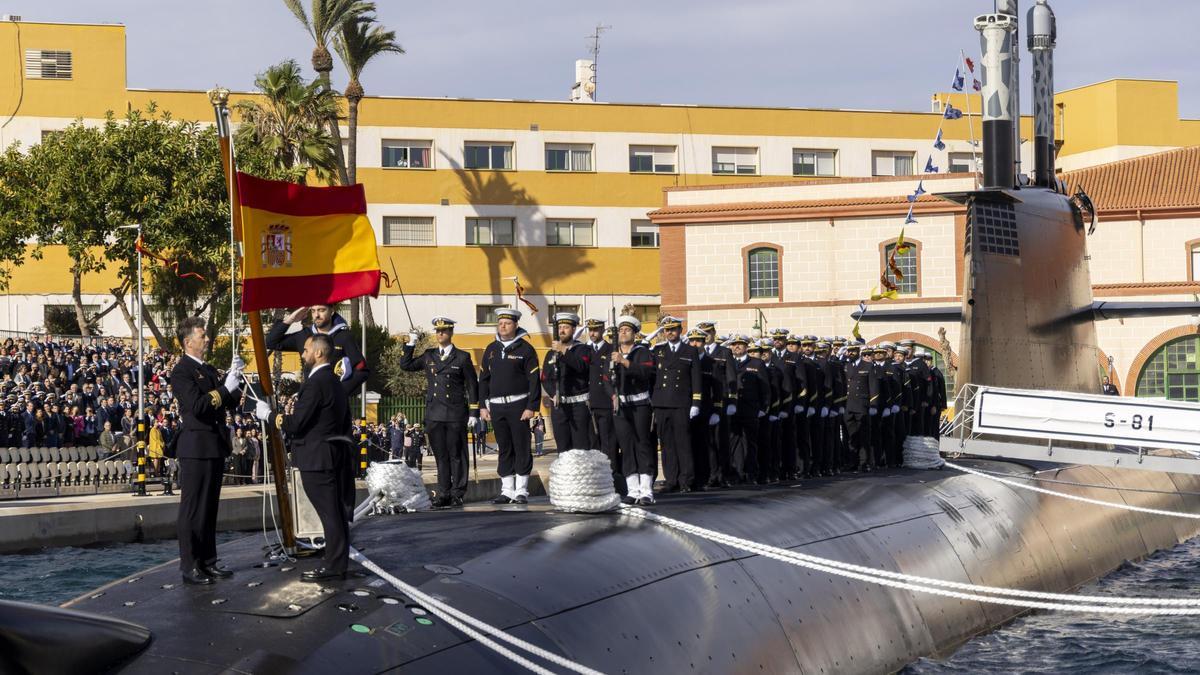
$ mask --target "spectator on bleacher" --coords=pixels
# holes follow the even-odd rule
[[[246,456],[247,452],[247,440],[245,436],[245,431],[243,427],[237,426],[234,431],[234,435],[232,441],[232,458],[233,475],[231,483],[235,485],[245,484],[247,482],[244,477],[249,475],[249,469]]]
[[[102,459],[112,455],[115,451],[116,439],[112,429],[111,422],[105,421],[103,425],[103,431],[99,434],[98,442],[102,449]]]
[[[246,446],[246,453],[247,459],[250,469],[250,483],[257,483],[260,471],[259,467],[262,454],[262,446],[259,437],[259,430],[251,426],[247,431]]]
[[[135,429],[136,422],[133,416],[133,408],[126,408],[120,421],[122,433],[128,436],[132,435]]]
[[[159,423],[154,423],[150,429],[147,447],[147,456],[153,468],[153,474],[156,476],[163,476],[162,470],[164,458],[163,451],[165,444],[164,438],[161,427]]]
[[[85,446],[94,446],[97,442],[100,428],[98,419],[93,408],[89,405],[86,409],[86,413],[82,419],[82,427],[79,444]]]

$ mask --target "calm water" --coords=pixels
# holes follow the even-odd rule
[[[1191,673],[1200,672],[1200,620],[1196,617],[1120,617],[1042,612],[1022,618],[1003,628],[969,642],[946,661],[921,660],[906,668],[904,673]],[[101,585],[177,557],[176,541],[160,541],[137,544],[120,544],[83,548],[61,548],[30,554],[0,556],[0,598],[57,605]],[[1200,538],[1125,567],[1079,592],[1099,595],[1161,597],[1200,597]],[[245,535],[238,533],[220,533],[221,542]]]
[[[48,549],[36,553],[0,555],[0,599],[56,605],[77,597],[97,587],[178,557],[178,547],[175,539],[142,543],[115,544],[83,548],[71,547]],[[218,544],[246,535],[239,532],[218,532]]]
[[[1001,629],[972,640],[943,662],[922,659],[903,671],[911,674],[1000,672],[1011,673],[1194,673],[1200,670],[1200,617],[1122,617],[1042,612],[1024,617]],[[1200,540],[1195,539],[1135,564],[1130,564],[1078,592],[1095,595],[1200,598]]]

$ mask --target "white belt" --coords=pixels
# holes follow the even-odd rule
[[[514,403],[525,399],[529,396],[527,392],[521,394],[501,397],[489,398],[487,402],[490,404],[503,404]]]
[[[619,402],[624,403],[632,403],[647,400],[650,398],[650,392],[645,392],[626,396],[618,396]]]
[[[584,393],[578,395],[566,397],[561,397],[559,401],[560,404],[572,404],[586,402],[589,397],[589,393]]]

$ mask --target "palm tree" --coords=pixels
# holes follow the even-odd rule
[[[357,133],[359,105],[365,93],[359,79],[360,74],[374,57],[386,53],[404,54],[404,50],[396,40],[394,32],[386,30],[377,23],[374,14],[364,13],[342,23],[341,33],[335,36],[334,46],[349,76],[349,82],[343,93],[348,102],[349,113],[348,117],[349,135],[347,166],[349,183],[353,185],[356,181],[357,157]]]
[[[318,83],[305,82],[297,62],[290,60],[270,67],[256,78],[255,84],[265,103],[248,100],[239,101],[235,107],[241,118],[236,138],[240,164],[250,172],[268,178],[304,183],[310,169],[321,180],[330,181],[337,169],[337,160],[334,152],[335,142],[324,128],[325,123],[336,111],[336,99],[333,93]]]
[[[318,77],[317,81],[328,91],[332,91],[330,75],[333,65],[333,59],[328,47],[330,41],[346,22],[366,13],[375,12],[375,3],[358,0],[311,0],[311,14],[306,12],[301,0],[283,0],[287,7],[301,23],[314,41],[315,45],[312,55],[312,66]],[[329,132],[335,142],[334,152],[337,159],[337,170],[340,184],[349,184],[341,144],[341,136],[336,112],[328,120]]]

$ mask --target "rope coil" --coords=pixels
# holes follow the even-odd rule
[[[432,509],[432,504],[420,472],[401,461],[371,463],[367,471],[366,480],[369,495],[380,495],[371,512],[375,514],[403,512],[412,512]]]
[[[905,439],[903,446],[903,467],[907,468],[927,470],[932,469],[940,469],[945,463],[940,454],[940,445],[938,439],[928,436],[910,436]]]
[[[614,488],[611,465],[607,456],[602,451],[577,449],[561,453],[551,465],[548,491],[551,503],[564,512],[598,513],[611,510],[620,505],[620,498]]]

